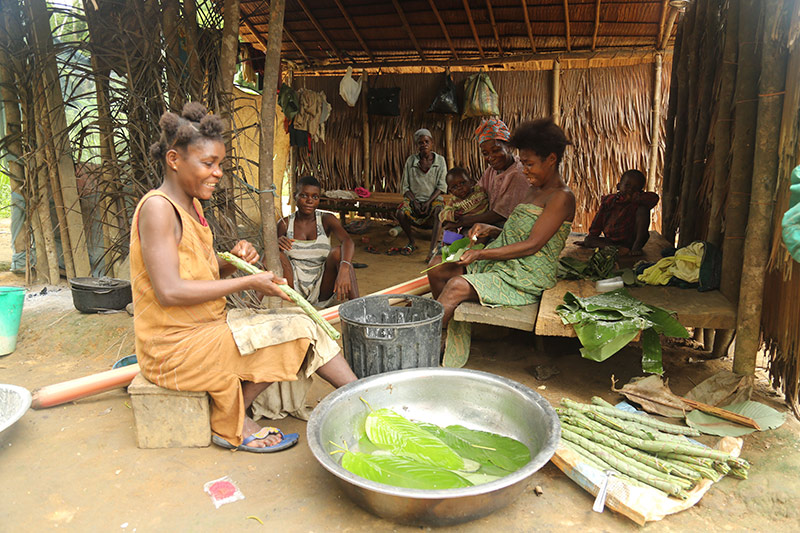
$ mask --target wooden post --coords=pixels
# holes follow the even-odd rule
[[[722,250],[722,270],[720,291],[732,302],[738,302],[741,276],[744,241],[749,208],[749,200],[752,176],[755,130],[758,114],[758,79],[760,74],[759,57],[757,43],[758,36],[757,29],[758,25],[751,22],[759,20],[760,12],[758,0],[740,0],[738,51],[738,61],[734,99],[734,128],[727,202],[725,216],[725,232]]]
[[[48,177],[44,151],[41,146],[34,151],[35,168],[32,174],[34,181],[31,188],[36,196],[30,199],[36,205],[36,217],[38,229],[37,252],[37,271],[44,274],[45,272],[43,267],[47,266],[47,283],[56,285],[60,280],[59,264],[54,235],[54,231],[49,206],[49,196],[47,188]],[[37,139],[41,139],[42,135],[37,129]],[[39,259],[45,259],[40,268]],[[62,242],[62,249],[69,245]]]
[[[282,40],[282,31],[285,7],[285,0],[270,0],[270,16],[268,30],[268,43],[265,60],[264,88],[262,94],[260,117],[260,136],[258,185],[260,192],[259,200],[261,215],[262,237],[266,268],[280,276],[282,271],[277,243],[277,229],[274,199],[274,183],[272,159],[274,147],[274,131],[280,63],[280,55]],[[270,307],[276,306],[277,302],[270,298]]]
[[[2,101],[5,114],[6,130],[0,133],[8,140],[6,145],[8,170],[11,192],[23,196],[23,185],[25,181],[25,175],[24,168],[21,162],[22,149],[21,144],[21,116],[14,74],[5,47],[11,42],[4,42],[0,47],[0,97]],[[13,242],[12,247],[14,253],[26,252],[27,244],[29,240],[29,221],[26,220]],[[0,6],[0,16],[9,20],[9,16],[3,12],[9,8],[7,2]],[[0,33],[6,38],[5,27],[0,26]],[[8,35],[9,41],[12,36]]]
[[[679,71],[677,64],[681,55],[681,45],[683,34],[683,25],[680,25],[677,31],[672,62],[672,69],[665,132],[665,142],[664,165],[661,188],[662,202],[661,232],[670,243],[674,245],[674,230],[671,239],[668,238],[667,228],[671,225],[671,215],[667,210],[667,205],[671,204],[668,192],[671,186],[670,181],[671,176],[672,154],[674,148],[675,126],[678,103],[679,85],[678,77]]]
[[[445,118],[445,136],[446,156],[448,169],[455,167],[454,158],[454,151],[453,126],[453,115],[447,114]]]
[[[197,48],[198,46],[198,36],[197,9],[196,0],[183,0],[184,15],[183,19],[186,39],[186,48],[188,56],[189,86],[189,90],[192,101],[202,102],[203,91],[204,73],[201,65]]]
[[[238,49],[240,10],[240,0],[225,0],[224,4],[223,23],[220,57],[220,82],[219,93],[222,101],[217,111],[225,123],[225,140],[227,157],[224,164],[222,200],[224,213],[227,218],[233,232],[236,228],[235,211],[233,204],[233,190],[232,165],[233,157],[232,148],[234,96],[234,89],[233,82],[236,71],[236,64],[238,56]],[[270,116],[270,124],[275,120]],[[268,151],[272,152],[271,145]]]
[[[366,70],[362,76],[361,106],[363,154],[363,187],[371,192],[371,168],[370,145],[370,127],[368,110],[367,105],[367,97],[368,75]]]
[[[63,198],[76,276],[83,277],[91,276],[91,269],[84,229],[82,213],[78,192],[74,164],[72,159],[63,99],[60,86],[49,24],[49,14],[44,0],[29,0],[27,4],[33,27],[33,33],[39,60],[44,62],[42,66],[47,105],[49,110],[57,161],[60,186]],[[46,223],[43,222],[42,230],[46,231]]]
[[[677,90],[674,126],[674,134],[672,138],[669,168],[668,190],[664,190],[664,195],[662,201],[663,235],[668,242],[674,243],[678,222],[676,214],[683,175],[683,158],[686,142],[689,93],[688,84],[684,82],[689,78],[688,57],[694,50],[691,46],[692,30],[696,20],[696,5],[688,11],[681,27],[680,49],[682,53],[677,57],[678,63],[677,68],[673,65],[673,80],[678,82],[670,86],[672,91]]]
[[[652,116],[651,131],[651,141],[649,161],[647,177],[647,191],[655,191],[656,187],[656,171],[658,164],[658,153],[660,134],[662,98],[661,99],[662,89],[663,54],[659,53],[655,56],[654,87],[652,100],[653,104],[651,118]]]
[[[679,242],[681,246],[688,244],[694,236],[687,231],[690,225],[693,226],[693,219],[696,212],[695,206],[696,200],[690,195],[695,139],[698,133],[699,115],[700,113],[698,87],[701,78],[700,65],[701,59],[700,54],[691,51],[688,55],[687,76],[684,80],[688,80],[688,93],[686,139],[682,162],[682,179],[680,189],[677,216],[680,237]],[[705,26],[704,24],[706,15],[709,10],[710,1],[702,3],[695,3],[691,8],[694,12],[694,23],[690,37],[688,50],[695,51],[700,49]]]
[[[161,24],[165,46],[165,58],[167,84],[169,99],[169,107],[172,111],[180,113],[184,102],[183,93],[181,85],[182,70],[179,59],[179,14],[180,8],[178,0],[161,0],[161,7],[162,19]]]
[[[560,94],[560,62],[557,58],[553,63],[552,91],[551,100],[551,112],[553,120],[557,125],[561,125]]]
[[[57,157],[52,143],[53,133],[44,96],[45,91],[40,80],[36,83],[34,108],[36,112],[37,120],[36,134],[37,142],[37,149],[43,155],[42,159],[45,164],[45,173],[49,180],[51,193],[57,220],[65,271],[69,279],[77,276],[72,254],[72,250],[66,217],[62,192],[56,167]],[[47,194],[47,202],[49,208],[50,194]],[[40,182],[40,186],[47,187]]]
[[[719,33],[720,23],[717,10],[711,2],[707,2],[701,25],[701,37],[695,50],[705,50],[698,66],[699,74],[696,86],[696,96],[690,98],[697,103],[696,128],[692,145],[687,145],[687,154],[688,184],[687,195],[682,196],[680,246],[684,246],[701,237],[700,233],[697,229],[697,218],[696,200],[705,169],[706,151],[713,107],[713,92],[718,55],[715,51]]]
[[[761,4],[763,10],[764,22],[760,41],[761,65],[758,87],[758,109],[750,203],[743,252],[743,261],[737,318],[737,337],[734,355],[733,371],[738,374],[754,376],[760,340],[763,292],[769,254],[775,187],[777,183],[779,135],[788,55],[785,47],[787,24],[790,17],[782,0],[764,0]]]
[[[729,0],[725,25],[725,40],[719,78],[718,110],[714,131],[714,181],[706,240],[717,246],[721,246],[722,226],[722,211],[728,179],[729,162],[731,143],[732,105],[735,86],[737,65],[739,13],[739,0]]]

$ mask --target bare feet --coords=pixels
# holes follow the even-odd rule
[[[249,447],[258,448],[276,445],[281,442],[282,439],[280,435],[270,435],[264,439],[256,439],[247,444]],[[262,429],[256,422],[249,417],[245,417],[243,427],[243,437],[246,438]]]

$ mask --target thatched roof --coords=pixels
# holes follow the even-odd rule
[[[382,66],[444,62],[450,63],[505,59],[534,54],[658,49],[671,46],[675,26],[669,24],[669,14],[687,3],[658,0],[398,0],[376,2],[371,0],[288,0],[286,4],[281,58],[302,68],[318,69],[327,65]],[[269,2],[265,0],[241,0],[241,37],[258,48],[265,49],[269,18]]]

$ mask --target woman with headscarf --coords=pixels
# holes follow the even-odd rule
[[[414,132],[414,139],[418,148],[418,153],[410,156],[406,161],[402,177],[401,188],[404,198],[396,213],[397,220],[408,240],[408,244],[402,248],[389,249],[389,254],[399,253],[403,255],[410,255],[416,248],[412,232],[412,225],[423,227],[432,227],[432,234],[429,251],[425,261],[429,261],[433,255],[437,245],[440,228],[439,214],[444,206],[442,196],[447,189],[446,180],[447,166],[444,157],[432,151],[433,144],[431,132],[423,128]]]
[[[475,132],[482,154],[488,165],[478,184],[487,194],[489,199],[489,210],[477,215],[464,215],[454,221],[444,225],[444,229],[450,229],[482,223],[497,225],[502,225],[516,207],[526,196],[530,187],[522,168],[519,158],[512,153],[509,143],[511,133],[505,123],[496,117],[483,120]]]

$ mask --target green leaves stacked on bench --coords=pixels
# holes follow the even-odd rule
[[[661,308],[645,304],[633,298],[625,288],[581,299],[568,291],[564,297],[564,303],[555,308],[565,326],[571,323],[583,347],[580,354],[585,358],[599,362],[605,360],[617,352],[635,338],[642,331],[642,370],[649,373],[663,374],[662,355],[659,334],[671,337],[689,338],[689,333],[673,316],[671,312]]]

